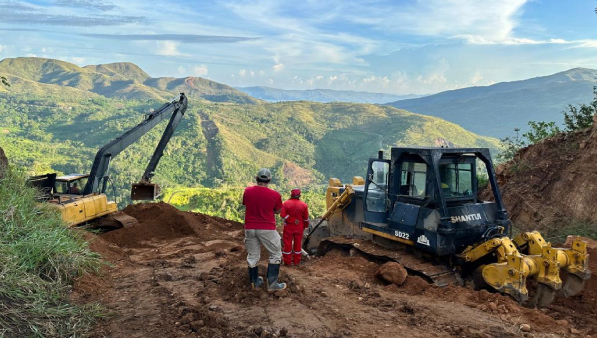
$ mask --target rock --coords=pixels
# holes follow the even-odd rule
[[[496,311],[498,308],[497,304],[493,302],[489,302],[487,308],[488,306],[488,309],[492,311]]]
[[[8,160],[2,148],[0,146],[0,179],[3,179],[6,175],[8,171]]]
[[[566,320],[562,319],[563,320],[556,320],[556,322],[555,322],[557,325],[565,327],[568,326],[568,322]]]
[[[326,297],[328,297],[328,294],[326,292],[322,291],[321,294],[321,296]]]
[[[396,262],[388,262],[380,266],[376,273],[377,277],[390,283],[392,283],[400,286],[404,283],[408,275],[406,269],[400,264]]]
[[[582,333],[580,331],[576,329],[571,327],[570,329],[570,333],[574,334],[578,334]]]
[[[520,326],[520,330],[523,332],[530,332],[531,330],[531,326],[528,324],[521,324]]]

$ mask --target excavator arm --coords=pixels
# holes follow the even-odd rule
[[[168,116],[172,114],[168,125],[146,169],[141,182],[144,183],[149,183],[155,169],[162,155],[165,148],[187,107],[187,99],[183,92],[179,97],[169,103],[165,104],[156,111],[146,116],[144,120],[136,126],[119,137],[105,145],[98,151],[95,157],[89,177],[88,181],[83,191],[83,195],[87,195],[93,193],[105,193],[109,177],[107,174],[110,162],[117,155],[144,135]]]

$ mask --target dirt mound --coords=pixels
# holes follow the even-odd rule
[[[561,134],[522,149],[511,162],[499,167],[496,171],[505,205],[515,226],[523,230],[539,230],[548,236],[559,236],[560,241],[566,235],[589,231],[592,238],[597,235],[597,231],[590,225],[597,224],[597,215],[594,211],[594,205],[597,198],[597,172],[594,167],[597,156],[597,125],[593,127],[567,134]],[[488,198],[492,195],[490,191],[485,191],[483,197]]]
[[[191,236],[196,239],[204,241],[229,237],[226,233],[235,230],[241,230],[244,226],[239,223],[205,215],[200,213],[183,212],[168,204],[162,203],[146,203],[130,205],[122,211],[127,214],[137,219],[139,223],[135,225],[100,235],[103,239],[122,247],[137,247],[152,246],[151,242],[181,238]]]
[[[99,301],[112,315],[101,321],[90,337],[154,338],[161,337],[337,337],[408,336],[413,338],[434,337],[522,337],[521,324],[528,325],[533,337],[564,337],[585,336],[596,333],[593,294],[587,291],[574,298],[559,300],[551,307],[541,310],[523,308],[507,296],[455,286],[441,288],[427,283],[423,278],[410,275],[401,286],[385,283],[374,276],[380,265],[355,253],[333,250],[325,256],[308,259],[299,267],[282,267],[279,280],[288,284],[288,289],[274,293],[249,288],[246,255],[242,245],[243,233],[241,224],[200,214],[182,212],[164,203],[132,205],[124,211],[140,220],[139,225],[98,235],[85,234],[92,247],[113,263],[98,276],[86,276],[78,280],[71,298],[78,302]],[[264,251],[259,268],[261,276],[266,276],[267,255]],[[594,290],[593,284],[588,284],[587,290]]]

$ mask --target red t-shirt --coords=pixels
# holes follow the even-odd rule
[[[281,195],[276,191],[264,186],[252,186],[245,189],[243,196],[243,204],[246,208],[245,215],[245,229],[270,230],[276,230],[276,223],[274,210],[280,210],[282,207]]]

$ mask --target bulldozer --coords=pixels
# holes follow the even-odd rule
[[[76,173],[62,176],[52,173],[28,178],[30,183],[41,190],[42,194],[40,199],[44,202],[59,210],[65,223],[69,226],[75,226],[94,221],[102,221],[99,227],[120,227],[129,226],[137,223],[136,219],[118,211],[117,202],[108,200],[106,192],[108,184],[111,180],[108,174],[109,165],[111,160],[170,115],[170,119],[140,181],[132,185],[131,192],[131,200],[152,200],[158,197],[160,193],[159,186],[150,181],[169,141],[178,125],[187,108],[187,99],[183,92],[179,97],[165,104],[158,109],[146,115],[142,122],[115,139],[106,144],[97,152],[89,174]]]
[[[383,151],[368,161],[366,177],[354,176],[351,184],[344,184],[337,178],[330,178],[326,194],[327,210],[321,221],[309,229],[302,248],[308,253],[322,255],[333,249],[340,249],[351,254],[359,254],[380,262],[394,261],[403,265],[410,274],[415,274],[439,286],[451,284],[469,285],[477,289],[487,289],[509,295],[517,301],[529,306],[548,306],[558,294],[567,297],[575,295],[582,291],[585,282],[590,276],[586,243],[575,239],[570,248],[555,248],[538,231],[524,232],[512,237],[512,227],[497,183],[489,148],[397,147],[391,149],[391,157],[386,159]],[[480,200],[477,172],[486,172],[493,196],[493,201]]]

